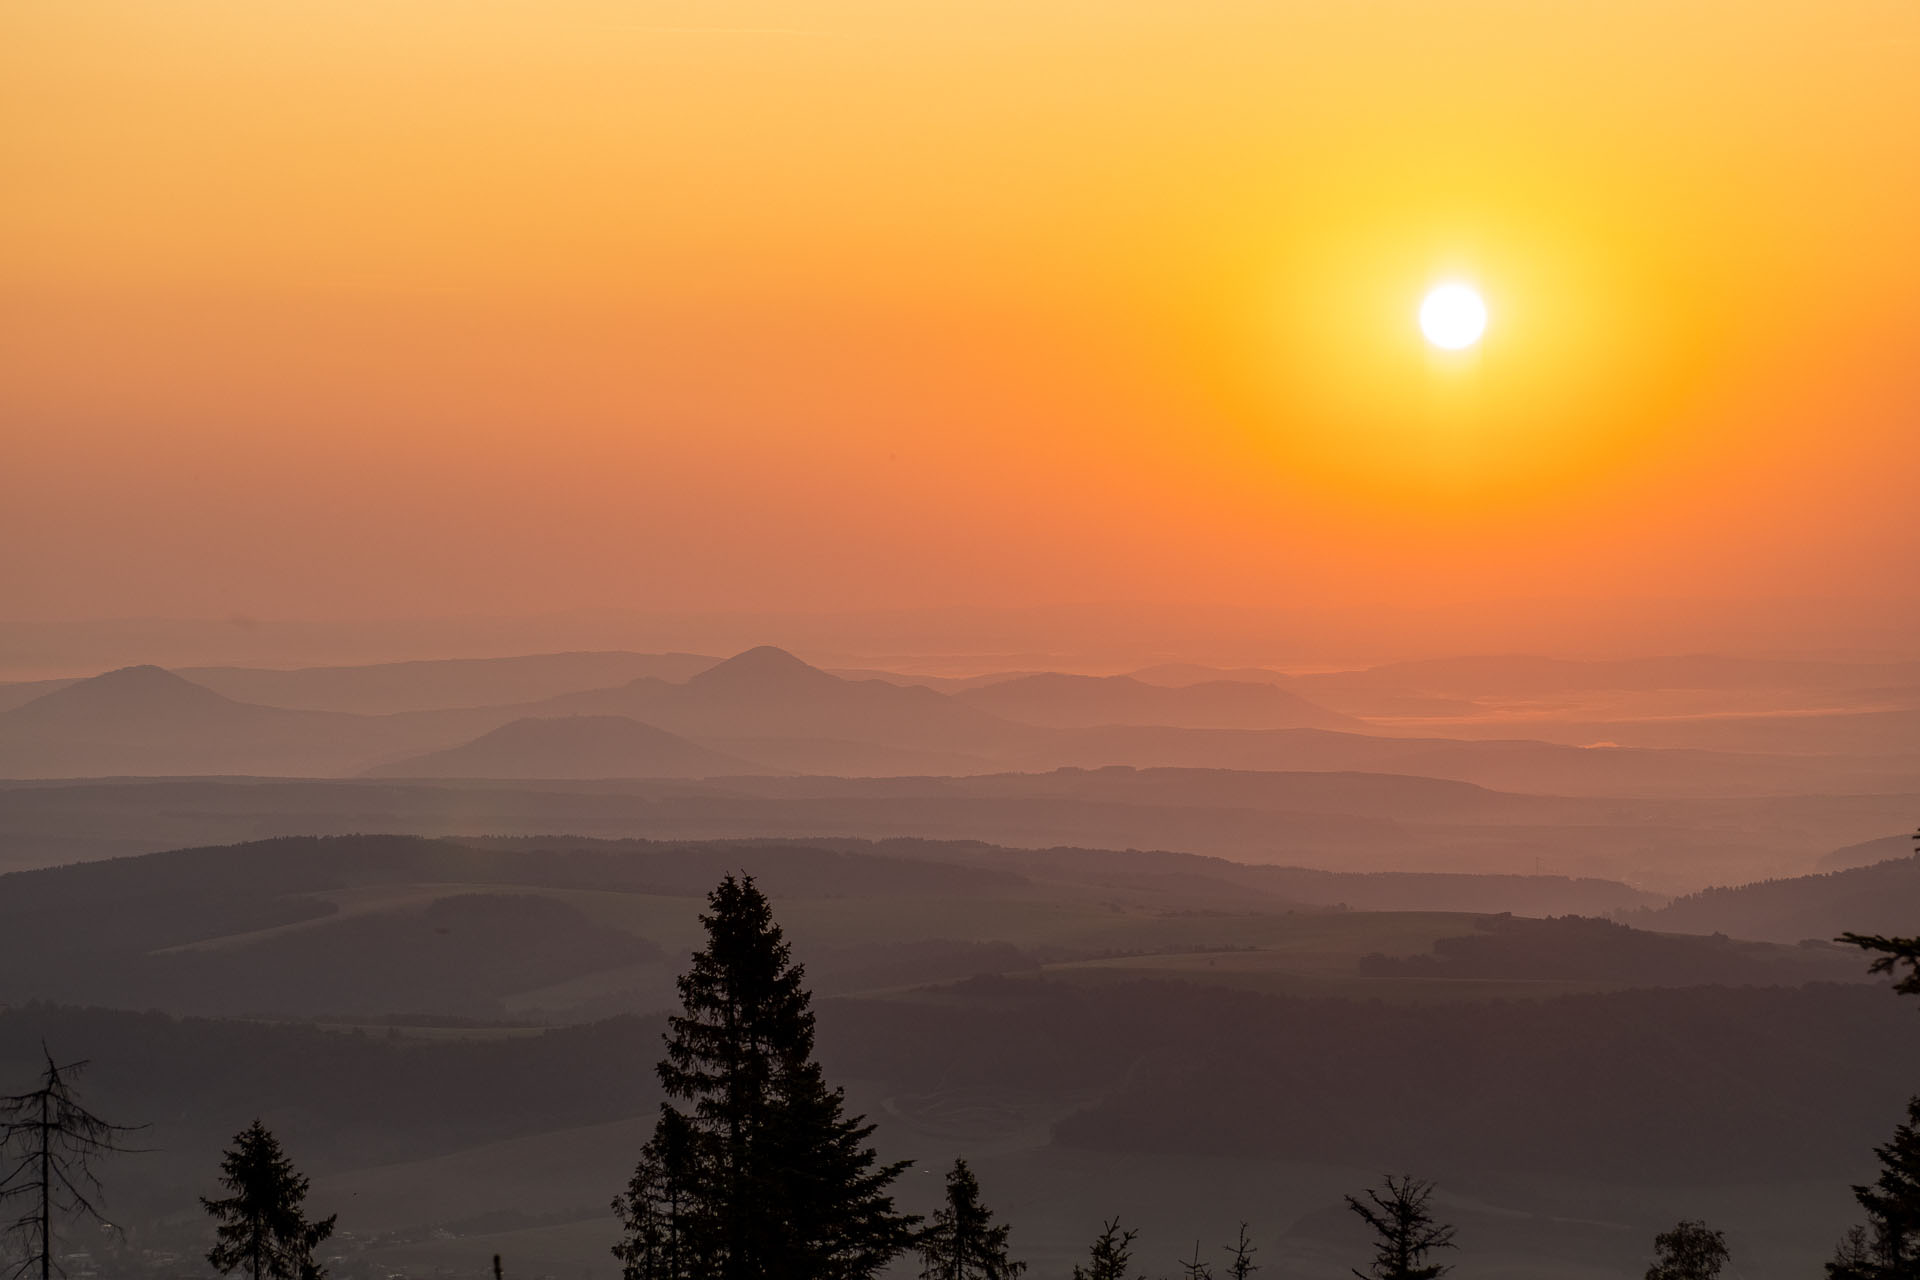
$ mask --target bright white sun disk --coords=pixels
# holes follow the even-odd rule
[[[1481,338],[1487,323],[1486,307],[1479,295],[1467,285],[1451,283],[1438,286],[1426,295],[1419,312],[1419,328],[1430,343],[1445,350],[1459,350],[1471,346]]]

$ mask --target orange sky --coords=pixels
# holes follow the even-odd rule
[[[1920,555],[1920,7],[1907,0],[1773,3],[1247,0],[684,2],[620,0],[15,0],[0,10],[0,587],[10,617],[376,617],[578,609],[841,609],[1128,599],[1338,607],[1564,597],[1911,599]],[[1479,284],[1494,318],[1475,354],[1441,361],[1412,324],[1422,290],[1449,275]]]

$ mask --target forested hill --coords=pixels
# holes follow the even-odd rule
[[[823,1002],[818,1043],[830,1074],[895,1101],[898,1123],[966,1113],[974,1141],[992,1140],[995,1115],[1056,1114],[1055,1141],[1071,1146],[1177,1155],[1253,1154],[1381,1168],[1412,1164],[1442,1173],[1569,1170],[1636,1183],[1851,1176],[1912,1090],[1910,1065],[1920,1053],[1920,1022],[1881,987],[1702,988],[1445,1006],[1287,998],[1179,983],[1142,982],[1092,988],[1015,978],[980,978],[922,996]],[[203,1153],[257,1114],[289,1121],[318,1169],[420,1158],[524,1135],[646,1116],[658,1102],[651,1066],[660,1053],[661,1018],[628,1018],[525,1035],[477,1030],[391,1039],[377,1027],[348,1031],[34,1005],[0,1011],[0,1081],[32,1078],[43,1038],[62,1055],[92,1059],[88,1089],[105,1115],[156,1122],[153,1146]]]
[[[1466,980],[1503,979],[1616,982],[1649,987],[1766,984],[1794,985],[1816,975],[1830,981],[1859,981],[1867,971],[1856,948],[1814,939],[1795,947],[1736,939],[1718,933],[1706,936],[1652,932],[1604,919],[1574,916],[1538,919],[1502,915],[1476,917],[1473,932],[1437,939],[1430,952],[1412,955],[1375,954],[1362,957],[1359,969],[1369,976]]]
[[[1850,962],[1791,948],[1703,946],[1633,934],[1591,954],[1569,982],[1538,984],[1542,973],[1509,963],[1492,985],[1464,986],[1416,967],[1438,940],[1471,934],[1483,914],[1595,916],[1646,899],[1623,885],[1557,877],[1335,872],[1242,864],[1192,854],[1072,848],[1021,850],[967,842],[826,840],[663,842],[544,837],[460,840],[374,835],[288,838],[131,857],[0,876],[0,1001],[46,1000],[211,1016],[365,1017],[416,1014],[548,1023],[658,1010],[671,1000],[678,963],[694,943],[700,896],[725,873],[748,870],[776,901],[822,993],[884,989],[1058,965],[1075,982],[1128,980],[1151,972],[1279,992],[1457,998],[1530,997],[1641,982],[1799,983],[1860,976]],[[1355,966],[1373,950],[1402,958],[1401,980]]]
[[[1712,888],[1677,899],[1663,909],[1625,914],[1622,918],[1644,928],[1699,933],[1723,933],[1738,937],[1788,942],[1810,939],[1831,939],[1844,932],[1909,934],[1920,916],[1920,856],[1905,856],[1872,865],[1801,877],[1770,880],[1735,887]]]

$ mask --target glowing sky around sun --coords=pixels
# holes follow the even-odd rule
[[[1911,592],[1920,326],[1920,8],[1905,0],[1791,3],[1151,3],[316,0],[17,0],[0,11],[0,506],[9,543],[0,590],[17,616],[465,614],[600,606],[825,608],[1137,598],[1363,606],[1375,601]],[[1436,351],[1412,321],[1428,289],[1470,279],[1492,320],[1463,352]]]

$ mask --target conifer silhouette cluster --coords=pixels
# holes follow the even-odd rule
[[[0,1177],[0,1203],[20,1206],[0,1237],[11,1259],[7,1280],[66,1275],[57,1259],[56,1222],[71,1217],[118,1232],[99,1208],[101,1185],[93,1165],[105,1155],[136,1150],[125,1145],[125,1136],[145,1127],[116,1124],[97,1115],[80,1102],[72,1082],[87,1063],[58,1064],[49,1052],[40,1088],[0,1099],[0,1151],[9,1163]],[[324,1280],[326,1273],[313,1251],[334,1232],[335,1217],[309,1222],[303,1208],[308,1182],[285,1156],[273,1135],[257,1119],[223,1156],[221,1183],[232,1194],[220,1199],[200,1198],[200,1204],[216,1223],[216,1241],[206,1260],[223,1275],[238,1271],[252,1280]]]
[[[926,1221],[896,1209],[890,1189],[909,1162],[883,1162],[869,1143],[875,1126],[846,1112],[843,1091],[828,1086],[814,1057],[814,1018],[803,976],[766,899],[750,876],[728,876],[708,895],[705,944],[677,983],[683,1010],[669,1020],[665,1052],[656,1069],[667,1098],[624,1192],[612,1203],[623,1233],[612,1249],[626,1280],[869,1280],[904,1252],[919,1252],[921,1280],[1016,1280],[1027,1268],[1011,1256],[1009,1224],[997,1223],[968,1164],[958,1158],[947,1173],[943,1206]],[[1453,1228],[1433,1220],[1430,1181],[1389,1176],[1383,1188],[1348,1202],[1378,1236],[1377,1259],[1362,1280],[1433,1280],[1448,1269],[1426,1261],[1434,1250],[1452,1248]],[[1137,1231],[1107,1219],[1072,1280],[1129,1280]],[[1251,1280],[1257,1250],[1242,1223],[1236,1242],[1225,1247],[1229,1280]],[[1212,1266],[1196,1241],[1193,1260],[1179,1264],[1189,1280],[1212,1280]]]

